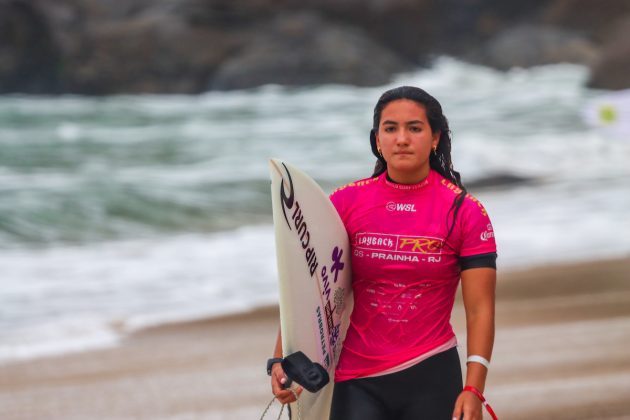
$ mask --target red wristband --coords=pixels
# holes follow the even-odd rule
[[[492,408],[486,400],[482,393],[476,388],[472,386],[466,385],[463,390],[471,392],[475,394],[480,400],[492,418],[494,420],[498,420],[498,419]]]

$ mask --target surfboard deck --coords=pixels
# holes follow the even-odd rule
[[[330,377],[330,383],[314,394],[304,390],[299,399],[300,420],[328,420],[334,384],[334,373],[352,309],[350,249],[347,233],[337,212],[326,194],[314,180],[297,168],[278,159],[270,159],[272,205],[278,269],[280,318],[284,357],[297,351],[303,351],[312,361],[320,363],[327,371]],[[297,403],[292,403],[292,413],[298,413]]]

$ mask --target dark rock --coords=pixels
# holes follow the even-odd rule
[[[466,187],[473,190],[486,189],[492,189],[530,184],[536,180],[534,178],[524,177],[508,173],[500,173],[491,175],[466,183]]]
[[[208,26],[233,29],[237,27],[243,29],[259,22],[267,20],[283,8],[282,2],[277,0],[179,0],[175,2],[168,0],[162,0],[162,4],[153,7],[153,9],[168,10],[168,13],[179,17],[192,25],[201,26]]]
[[[598,54],[597,47],[590,41],[577,33],[546,26],[522,25],[503,31],[492,39],[478,53],[468,56],[471,60],[482,64],[501,69],[508,69],[514,67],[528,67],[545,64],[565,62],[589,65],[595,62]]]
[[[36,5],[29,1],[13,0],[1,0],[0,5],[0,92],[23,92],[30,93],[58,91],[58,81],[60,61],[60,55],[58,47],[54,42],[46,17]]]
[[[623,21],[619,23],[609,36],[603,48],[603,52],[599,61],[593,66],[590,79],[588,83],[590,87],[605,89],[623,89],[630,88],[630,16]]]
[[[92,94],[129,93],[196,93],[204,90],[209,76],[218,65],[239,42],[238,37],[223,31],[200,27],[190,27],[180,20],[171,16],[155,14],[125,20],[108,22],[94,25],[87,29],[86,42],[81,53],[68,59],[72,64],[72,70],[68,72],[66,83],[69,91]]]
[[[258,31],[257,36],[240,51],[225,62],[213,77],[209,87],[213,89],[225,89],[248,88],[270,83],[286,85],[308,85],[324,83],[336,83],[360,85],[378,85],[388,82],[392,74],[409,68],[410,64],[382,46],[372,40],[363,32],[350,26],[328,23],[315,13],[283,14]]]
[[[608,35],[611,28],[615,26],[618,20],[630,14],[630,1],[626,0],[607,0],[603,1],[583,0],[553,0],[542,12],[542,21],[550,25],[571,29],[586,34],[597,42],[603,41]]]
[[[617,36],[623,17],[630,15],[630,0],[531,0],[527,2],[511,2],[503,0],[188,0],[0,0],[0,92],[56,93],[67,92],[92,94],[159,92],[198,93],[208,88],[239,88],[271,83],[294,85],[329,83],[372,85],[386,83],[394,73],[429,62],[433,56],[447,54],[503,69],[559,62],[595,63],[591,85],[599,87],[627,87],[627,32]]]
[[[531,0],[526,2],[497,0],[322,0],[284,0],[293,6],[318,10],[328,18],[349,23],[362,28],[381,43],[411,61],[423,63],[430,57],[437,54],[449,54],[460,55],[499,31],[514,25],[515,22],[535,20],[540,8],[548,4],[551,0]]]

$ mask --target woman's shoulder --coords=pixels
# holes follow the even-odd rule
[[[453,197],[462,193],[462,189],[452,182],[438,173],[439,184],[442,192],[447,196]],[[486,210],[482,203],[473,195],[467,192],[465,196],[464,200],[461,207],[467,209],[468,211],[476,209],[480,211],[482,216],[487,216]]]
[[[370,177],[368,178],[360,179],[339,187],[332,192],[330,196],[342,196],[351,195],[358,192],[366,187],[376,185],[376,181],[380,178],[378,177]]]

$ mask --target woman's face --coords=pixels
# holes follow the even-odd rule
[[[382,111],[377,136],[377,145],[380,149],[384,159],[387,163],[389,176],[395,181],[402,183],[412,183],[419,182],[429,174],[429,158],[433,148],[438,145],[440,132],[433,133],[426,115],[425,107],[415,101],[403,99],[393,101],[386,105]]]

